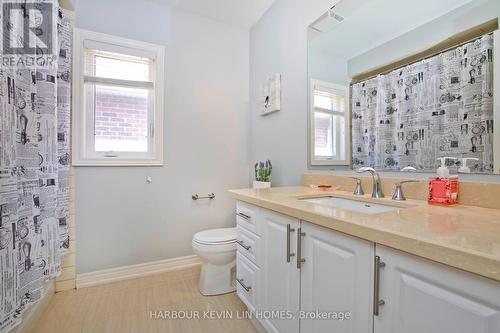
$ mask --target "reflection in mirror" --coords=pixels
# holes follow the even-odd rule
[[[341,85],[326,81],[316,80],[311,80],[310,84],[311,88],[311,116],[311,121],[314,125],[314,136],[311,138],[314,143],[314,155],[316,163],[328,162],[333,161],[344,164],[347,164],[346,154],[347,144],[346,140],[347,124],[346,118],[348,105],[348,90],[346,86]]]
[[[499,69],[493,66],[500,55],[498,20],[500,13],[500,0],[422,0],[417,2],[408,0],[344,0],[339,2],[309,26],[308,68],[309,78],[309,146],[310,165],[350,165],[354,168],[370,166],[380,170],[400,170],[410,165],[422,172],[434,172],[438,166],[438,158],[449,157],[446,163],[452,171],[479,173],[500,173],[500,143],[500,134],[493,131],[495,122],[500,120],[500,104],[497,98],[500,80]]]

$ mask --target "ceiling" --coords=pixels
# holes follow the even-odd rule
[[[342,0],[335,6],[334,11],[345,18],[341,23],[333,23],[330,30],[320,33],[314,33],[310,42],[312,48],[334,56],[339,56],[345,59],[349,59],[380,45],[400,35],[424,24],[471,1],[470,0],[366,0]]]
[[[272,4],[275,0],[163,0],[173,7],[190,12],[232,25],[244,28],[249,29],[256,23]]]

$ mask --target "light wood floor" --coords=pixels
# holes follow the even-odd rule
[[[217,296],[204,297],[198,291],[197,286],[200,267],[196,267],[185,270],[170,272],[141,278],[57,293],[40,319],[35,330],[36,333],[66,333],[87,332],[92,333],[109,332],[126,333],[124,332],[143,333],[149,332],[176,333],[216,332],[221,333],[257,333],[248,319],[236,319],[236,312],[241,313],[246,309],[235,293]],[[173,310],[197,310],[202,318],[204,311],[214,310],[221,311],[232,310],[234,315],[233,319],[202,319],[185,320],[151,319],[151,312]]]

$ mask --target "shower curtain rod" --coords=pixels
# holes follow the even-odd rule
[[[481,34],[483,35],[476,36],[467,40],[438,51],[432,53],[421,58],[409,61],[396,66],[386,70],[384,70],[376,74],[371,75],[365,78],[363,77],[360,79],[353,78],[350,83],[351,86],[358,83],[372,79],[380,75],[384,75],[389,73],[393,71],[418,62],[423,61],[430,58],[435,56],[446,52],[452,49],[459,47],[476,40],[480,38],[485,35],[493,35],[493,31],[491,31]],[[434,46],[428,49],[429,50],[439,45],[439,43]],[[384,67],[391,66],[389,65],[383,66]],[[425,50],[421,52],[426,52]]]

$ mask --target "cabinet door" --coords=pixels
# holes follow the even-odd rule
[[[372,281],[373,244],[369,242],[302,221],[302,232],[306,232],[302,239],[302,256],[305,260],[301,269],[301,307],[302,315],[319,313],[330,316],[325,319],[318,318],[310,319],[300,319],[300,331],[309,333],[340,332],[365,333],[372,332],[373,326],[371,311],[373,285]],[[346,314],[350,314],[350,318],[342,317]]]
[[[385,301],[374,321],[375,333],[441,333],[445,332],[462,333],[500,333],[500,283],[398,251],[378,245],[375,252],[386,265],[380,268],[380,299]]]
[[[269,317],[272,315],[280,314],[281,318],[261,318],[262,323],[268,332],[295,333],[299,333],[299,325],[298,318],[286,318],[287,314],[279,313],[281,311],[287,311],[295,316],[299,309],[299,294],[300,272],[296,267],[295,257],[291,257],[289,262],[287,262],[287,225],[296,231],[290,233],[290,251],[295,253],[296,243],[296,233],[299,226],[299,220],[289,217],[267,210],[262,209],[260,215],[261,222],[264,228],[262,245],[264,246],[261,273],[261,277],[259,302],[259,306],[258,310],[269,311],[274,311],[271,313],[265,313],[265,317]]]

